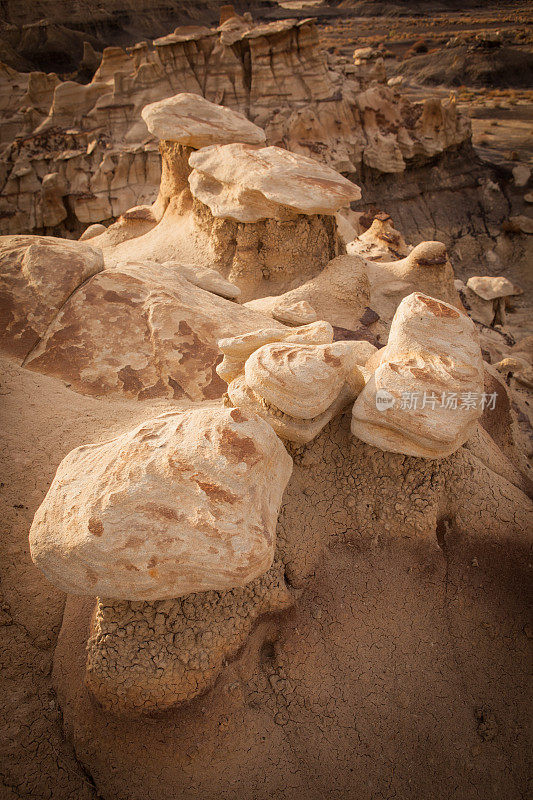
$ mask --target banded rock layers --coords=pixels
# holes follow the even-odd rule
[[[353,174],[364,164],[378,171],[404,171],[407,161],[421,162],[469,140],[470,128],[451,103],[411,104],[386,86],[370,86],[329,68],[325,56],[320,50],[313,20],[286,21],[262,25],[244,24],[231,31],[190,27],[148,44],[143,42],[130,49],[108,48],[91,84],[62,83],[53,75],[15,73],[10,69],[0,75],[11,101],[0,118],[0,141],[3,145],[4,162],[0,171],[0,232],[69,230],[79,234],[84,225],[112,220],[139,203],[150,203],[156,196],[160,174],[158,147],[140,114],[145,106],[164,101],[179,92],[200,96],[239,112],[265,131],[266,142],[321,161],[339,171]],[[65,98],[79,110],[74,123],[64,117]],[[55,173],[53,194],[43,179]],[[159,127],[156,136],[167,133]]]

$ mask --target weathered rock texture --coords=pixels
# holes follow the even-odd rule
[[[459,295],[454,284],[454,271],[448,257],[444,243],[428,241],[418,245],[403,259],[388,262],[372,259],[367,262],[367,271],[371,288],[371,304],[385,322],[390,322],[401,300],[414,291],[418,291],[461,309],[463,308]]]
[[[223,359],[217,367],[217,372],[223,380],[229,383],[243,371],[246,360],[256,350],[264,345],[276,342],[287,342],[299,344],[332,344],[334,335],[332,326],[323,320],[318,322],[290,329],[279,327],[264,328],[253,332],[219,340],[218,346],[223,355]]]
[[[0,347],[22,361],[35,346],[78,286],[103,269],[103,259],[101,251],[86,244],[51,237],[29,236],[6,236],[0,238]]]
[[[362,166],[394,173],[406,170],[406,163],[421,163],[470,139],[469,124],[457,115],[454,105],[437,101],[414,105],[384,86],[366,88],[365,81],[328,68],[324,54],[320,50],[313,20],[286,21],[271,24],[238,26],[231,31],[188,28],[149,44],[142,43],[126,50],[108,47],[91,84],[61,83],[55,75],[17,73],[8,68],[0,75],[0,95],[3,82],[9,101],[0,118],[0,141],[4,146],[0,182],[0,220],[2,232],[66,230],[79,234],[87,224],[111,220],[135,205],[152,202],[157,192],[160,172],[157,145],[140,116],[143,107],[182,92],[196,94],[240,112],[266,132],[266,142],[324,162],[338,171],[354,174]],[[45,175],[57,172],[59,182],[52,202],[42,188]]]
[[[108,714],[130,717],[167,710],[191,700],[211,687],[225,664],[235,656],[244,644],[259,617],[287,610],[294,602],[285,581],[282,566],[278,561],[268,572],[243,587],[224,591],[210,591],[187,595],[182,598],[156,602],[121,602],[99,599],[92,622],[88,643],[85,683],[91,694]],[[121,628],[121,620],[127,620],[128,634]]]
[[[342,175],[312,159],[291,153],[279,147],[258,148],[243,144],[207,147],[191,155],[188,162],[193,169],[189,177],[189,182],[193,196],[209,207],[214,217],[227,218],[242,222],[257,222],[264,219],[290,219],[298,215],[332,214],[362,197],[359,187],[346,179]]]
[[[484,390],[483,365],[477,332],[472,321],[454,307],[419,293],[414,293],[403,300],[394,316],[387,346],[373,355],[365,367],[376,370],[354,404],[352,416],[352,433],[364,441],[384,450],[428,458],[441,458],[454,452],[473,434],[476,423],[483,411],[482,397]]]
[[[361,328],[366,309],[370,306],[370,288],[366,265],[362,257],[351,255],[340,255],[330,261],[319,274],[298,287],[280,295],[263,297],[247,302],[245,306],[273,317],[277,315],[280,304],[288,304],[305,302],[311,307],[319,319],[325,320],[334,326],[354,331]]]
[[[96,242],[103,247],[106,266],[113,267],[129,260],[152,260],[162,263],[172,260],[197,269],[214,268],[241,290],[243,300],[274,292],[279,293],[317,274],[335,256],[344,252],[345,248],[338,234],[335,218],[332,214],[291,214],[287,220],[265,219],[254,223],[215,218],[209,208],[191,195],[187,187],[169,198],[165,188],[164,213],[158,224],[151,223],[146,230],[133,230],[130,222],[126,220],[110,227]],[[163,196],[161,191],[158,200]]]
[[[95,395],[116,393],[140,399],[158,397],[198,399],[212,399],[223,395],[225,386],[214,370],[219,357],[217,339],[263,328],[266,322],[263,315],[198,288],[184,278],[176,267],[145,263],[125,263],[119,268],[105,270],[84,283],[68,298],[26,360],[28,368],[59,377],[71,383],[77,390]],[[279,323],[272,321],[272,327],[285,328]]]
[[[264,143],[266,138],[264,131],[252,123],[244,116],[223,106],[210,102],[200,95],[185,92],[145,106],[142,111],[142,117],[150,133],[160,140],[170,140],[195,149],[217,144],[223,145],[238,142],[259,145]]]
[[[35,516],[30,533],[32,559],[52,583],[67,593],[133,600],[153,600],[178,597],[192,592],[219,591],[246,585],[270,569],[274,554],[276,525],[281,498],[293,467],[291,458],[270,427],[257,416],[238,409],[202,408],[183,412],[172,412],[150,420],[109,442],[78,447],[63,460],[46,497]]]
[[[359,394],[366,382],[361,368],[375,351],[375,347],[365,341],[337,342],[333,344],[310,344],[294,343],[297,337],[287,337],[282,341],[260,344],[240,365],[238,357],[226,364],[227,353],[237,355],[241,343],[238,338],[221,344],[225,349],[225,360],[219,367],[219,374],[227,376],[229,401],[236,407],[241,407],[258,414],[269,423],[281,438],[303,445],[312,440],[328,422]],[[263,338],[270,334],[265,330]]]
[[[88,688],[107,711],[134,717],[187,701],[212,684],[220,672],[234,675],[230,665],[223,665],[242,645],[258,615],[287,608],[305,609],[318,574],[333,569],[338,547],[350,554],[346,569],[354,571],[368,550],[376,556],[384,548],[395,559],[408,547],[412,559],[428,548],[439,554],[437,540],[446,542],[448,557],[467,558],[472,552],[483,553],[480,558],[492,559],[498,553],[522,563],[533,507],[519,487],[523,479],[492,441],[489,447],[477,438],[454,454],[437,462],[385,452],[350,437],[348,414],[334,419],[308,447],[294,449],[294,471],[286,490],[278,523],[277,560],[271,571],[242,590],[201,594],[155,603],[115,603],[99,601],[91,626],[85,677]],[[302,673],[302,666],[289,670],[295,685],[289,695],[299,702],[272,706],[286,717],[283,724],[306,718],[305,691],[296,675]],[[330,666],[336,676],[340,658],[354,667],[357,662],[352,647],[337,647]],[[250,646],[254,649],[269,648],[264,626]],[[319,613],[323,603],[317,603],[312,621],[317,636],[324,636]],[[79,732],[84,728],[86,716],[78,708],[71,717]],[[269,632],[275,642],[286,628],[283,617]],[[94,732],[111,721],[107,714],[88,723]],[[252,679],[251,697],[258,691],[256,675]],[[227,713],[228,698],[223,690],[223,710]],[[66,691],[68,672],[59,678]],[[306,642],[301,643],[304,652],[311,658]],[[195,710],[187,725],[194,725]],[[98,755],[87,756],[92,764]],[[291,585],[286,586],[282,569]]]
[[[347,244],[347,253],[361,256],[368,260],[381,262],[393,259],[399,259],[407,256],[410,250],[401,233],[394,228],[391,217],[387,213],[380,212],[375,218],[369,228],[355,239]]]

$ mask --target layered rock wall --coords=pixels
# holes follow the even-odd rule
[[[469,140],[469,126],[450,103],[412,104],[384,85],[328,67],[312,20],[289,20],[259,25],[235,16],[216,29],[192,25],[149,43],[143,42],[126,49],[108,47],[90,85],[82,85],[42,73],[20,73],[3,65],[0,74],[0,145],[4,156],[0,173],[0,233],[39,232],[77,236],[88,224],[108,221],[134,206],[154,200],[160,180],[160,161],[155,140],[139,115],[145,105],[186,90],[244,113],[266,132],[267,142],[322,161],[341,172],[353,174],[365,166],[379,173],[402,173],[411,162],[422,163]]]

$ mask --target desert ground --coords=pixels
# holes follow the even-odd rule
[[[533,3],[287,0],[241,3],[112,0],[104,6],[66,0],[6,1],[0,9],[0,406],[2,535],[0,541],[0,800],[418,800],[526,800],[531,786],[531,583],[533,518]]]

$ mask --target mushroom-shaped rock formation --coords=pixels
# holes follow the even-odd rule
[[[128,260],[180,261],[190,266],[214,268],[242,290],[243,301],[265,294],[279,294],[316,274],[333,258],[346,248],[338,235],[334,211],[348,202],[348,198],[361,196],[359,188],[329,168],[303,156],[297,156],[279,148],[259,148],[244,144],[207,147],[193,153],[190,164],[212,169],[224,182],[193,169],[190,178],[192,195],[185,177],[187,170],[180,144],[171,141],[163,156],[163,172],[159,197],[150,213],[160,221],[143,235],[133,240],[112,225],[101,240],[107,267],[112,267]]]
[[[206,147],[190,156],[189,163],[193,170],[188,178],[193,195],[210,208],[213,216],[244,222],[257,222],[267,219],[289,220],[298,214],[333,214],[350,202],[361,198],[361,188],[330,168],[310,158],[274,146],[262,148],[242,144]]]
[[[301,444],[311,441],[330,420],[358,395],[365,383],[364,374],[359,367],[366,362],[375,349],[370,343],[353,341],[319,345],[294,344],[285,341],[263,345],[249,356],[244,367],[244,373],[232,380],[228,387],[228,396],[232,405],[256,412],[271,424],[278,435],[287,440]]]
[[[330,261],[320,273],[297,288],[278,296],[268,296],[247,302],[246,306],[278,319],[277,312],[281,304],[286,305],[305,302],[313,309],[319,319],[325,320],[334,326],[354,331],[359,329],[366,308],[370,306],[370,288],[365,261],[360,256],[350,255],[340,255]]]
[[[475,276],[469,278],[466,285],[465,300],[468,307],[470,316],[475,320],[487,325],[500,324],[504,325],[506,321],[505,309],[510,297],[520,295],[523,291],[504,277]]]
[[[283,341],[302,344],[332,344],[334,334],[332,326],[324,320],[309,324],[291,329],[282,327],[261,329],[253,332],[219,340],[218,346],[223,355],[223,359],[216,369],[219,376],[228,384],[243,371],[246,360],[256,350],[266,344]]]
[[[63,460],[46,497],[35,516],[30,533],[31,556],[50,581],[67,593],[135,600],[173,598],[193,592],[228,589],[244,585],[266,572],[272,566],[278,512],[282,495],[292,470],[292,460],[269,426],[256,415],[242,409],[202,408],[164,414],[110,441],[76,448]]]
[[[174,141],[191,148],[197,149],[216,144],[226,144],[240,142],[259,145],[264,143],[266,139],[264,131],[241,114],[228,108],[209,101],[200,95],[184,92],[148,105],[142,111],[142,116],[150,132],[160,140]]]
[[[451,305],[419,293],[413,293],[402,301],[393,319],[387,346],[375,354],[366,366],[376,370],[354,404],[352,418],[352,433],[363,441],[385,450],[428,458],[442,458],[454,452],[471,436],[484,407],[484,388],[483,363],[476,328],[470,319]]]
[[[149,602],[138,602],[98,599],[90,627],[84,685],[109,716],[140,717],[148,713],[164,711],[188,702],[212,687],[223,668],[241,649],[259,618],[287,610],[295,602],[285,582],[283,565],[277,560],[269,571],[244,586],[224,591],[203,591],[172,599]]]
[[[130,728],[106,713],[95,715],[73,672],[72,647],[76,648],[82,665],[87,644],[85,683],[108,713],[140,716],[184,703],[221,681],[204,703],[217,712],[213,721],[193,707],[179,726],[172,717],[161,734],[161,745],[168,754],[169,775],[180,758],[179,787],[187,773],[186,741],[209,730],[217,742],[227,742],[228,730],[220,724],[236,700],[245,715],[258,697],[266,697],[271,714],[287,714],[287,684],[295,734],[308,714],[307,704],[316,696],[316,672],[302,689],[302,664],[315,653],[317,637],[327,637],[323,651],[333,648],[330,665],[334,673],[331,685],[355,673],[354,692],[359,685],[359,655],[346,645],[346,623],[331,626],[330,621],[346,603],[346,583],[339,581],[338,562],[343,557],[343,575],[355,577],[350,586],[351,604],[361,601],[356,628],[368,621],[368,652],[375,650],[375,623],[368,620],[368,597],[361,598],[361,569],[383,556],[383,569],[369,596],[376,603],[382,598],[384,618],[390,614],[390,595],[383,596],[383,585],[390,587],[391,564],[398,566],[398,575],[410,575],[414,559],[417,566],[408,597],[435,600],[433,568],[429,584],[421,580],[430,563],[444,577],[449,564],[461,564],[469,575],[474,555],[483,567],[523,562],[531,528],[531,503],[522,491],[523,479],[490,438],[475,436],[452,456],[436,461],[385,452],[350,436],[348,413],[335,418],[306,448],[294,448],[294,471],[284,494],[277,527],[276,560],[269,571],[243,588],[219,592],[204,592],[168,600],[142,603],[101,600],[81,617],[78,636],[72,630],[81,608],[69,597],[56,658],[56,679],[62,697],[79,699],[64,704],[69,721],[92,747],[84,763],[103,765],[100,742],[104,728],[123,776],[129,775],[132,762],[123,763],[121,754],[132,736],[142,750],[155,721]],[[402,614],[390,622],[394,630],[399,619],[412,634],[413,618],[411,607],[405,610],[404,583],[395,589]],[[263,619],[255,634],[247,638],[259,616],[294,605],[298,627],[281,616]],[[435,618],[432,613],[426,628],[428,665],[434,663]],[[433,607],[441,616],[445,642],[449,640],[449,616],[455,604],[443,608],[440,596]],[[229,734],[245,756],[250,745],[239,736],[243,728],[238,722]],[[349,698],[333,721],[331,731],[355,709]],[[337,591],[338,603],[329,606],[322,628],[317,611]],[[272,650],[274,641],[276,652],[271,673],[259,659]],[[205,765],[212,762],[212,737],[202,756]],[[446,536],[446,562],[436,541]],[[147,764],[137,769],[139,785],[143,785]],[[329,753],[330,739],[324,736],[322,753]],[[478,607],[471,625],[479,629]],[[86,629],[91,615],[91,635],[87,643]],[[434,686],[443,686],[440,668]],[[265,706],[261,703],[256,715],[263,719]],[[382,658],[378,655],[375,668],[383,670]],[[463,606],[456,612],[458,621],[465,615]],[[450,674],[453,681],[457,667],[453,660]],[[309,764],[315,751],[304,751]],[[305,619],[307,637],[299,635]],[[280,686],[278,693],[270,693],[270,685]],[[278,753],[287,753],[282,739]],[[363,697],[367,691],[366,684],[359,688]],[[330,694],[323,700],[329,709]],[[187,793],[192,799],[197,786]]]
[[[408,255],[411,248],[406,243],[401,233],[394,229],[391,216],[381,211],[374,219],[370,227],[355,239],[347,244],[347,253],[359,255],[370,261],[389,261],[393,259],[400,259]]]
[[[371,288],[371,304],[385,322],[390,322],[401,300],[415,290],[462,309],[462,304],[454,283],[454,271],[447,255],[446,247],[442,242],[428,241],[419,244],[402,260],[378,263],[373,261],[367,261],[367,270]]]
[[[184,92],[145,106],[142,111],[142,116],[150,132],[160,140],[160,150],[162,157],[162,173],[159,194],[153,208],[154,215],[160,220],[171,197],[187,186],[187,180],[190,170],[188,159],[193,150],[211,145],[241,142],[258,145],[265,144],[265,132],[241,114],[223,106],[210,102],[200,95]]]
[[[103,258],[100,250],[82,242],[39,236],[0,236],[0,347],[23,361],[39,341],[62,307],[72,294],[83,282],[103,269]]]

